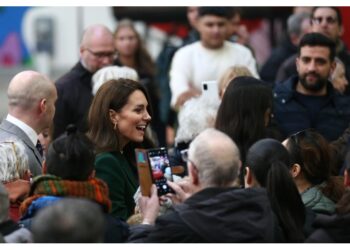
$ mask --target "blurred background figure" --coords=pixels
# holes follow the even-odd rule
[[[150,98],[150,104],[153,114],[151,124],[152,130],[156,133],[159,145],[164,146],[166,145],[165,140],[165,125],[160,118],[159,104],[160,96],[159,87],[155,77],[156,71],[156,66],[148,51],[147,51],[139,34],[135,28],[133,22],[129,20],[123,20],[118,23],[114,33],[114,43],[118,56],[114,62],[114,65],[121,66],[126,66],[135,70],[138,74],[140,83],[146,88]]]
[[[38,136],[38,140],[40,141],[43,151],[43,156],[45,160],[47,155],[48,149],[48,148],[52,140],[53,126],[52,124],[50,127],[43,130]]]
[[[8,194],[6,188],[2,185],[4,184],[0,183],[0,235],[4,236],[4,241],[7,243],[29,243],[33,242],[31,232],[27,229],[21,227],[14,221],[9,217],[9,211],[10,203]]]
[[[310,32],[311,28],[311,16],[309,13],[301,12],[293,14],[288,18],[287,23],[287,34],[284,39],[277,48],[273,50],[270,56],[264,64],[260,71],[261,80],[262,79],[273,84],[276,80],[276,76],[279,68],[283,62],[291,56],[296,54],[299,43],[304,34]]]
[[[332,74],[330,79],[334,88],[339,92],[343,94],[344,93],[345,93],[347,87],[349,83],[349,82],[346,77],[345,73],[346,68],[344,64],[339,58],[335,58],[336,65],[335,69]]]
[[[219,95],[221,99],[222,99],[228,85],[231,81],[237,77],[242,76],[253,76],[249,70],[246,66],[242,66],[236,65],[238,66],[232,66],[227,69],[223,74],[219,80],[218,84],[219,90]]]
[[[65,130],[69,124],[73,124],[83,133],[87,131],[87,114],[93,97],[91,92],[92,92],[91,80],[93,73],[106,66],[111,65],[116,56],[116,54],[114,46],[113,35],[109,29],[103,25],[91,25],[83,33],[80,44],[80,59],[71,70],[59,78],[56,82],[56,86],[58,94],[58,99],[56,103],[56,114],[54,118],[54,125],[53,140],[66,131]]]
[[[92,90],[92,94],[95,96],[99,88],[106,82],[113,79],[117,81],[120,77],[121,78],[129,79],[134,81],[138,81],[139,79],[137,72],[133,69],[129,67],[125,66],[119,67],[121,66],[106,66],[95,73],[92,78],[92,86],[93,84]]]
[[[50,206],[44,208],[34,217],[32,227],[33,239],[35,243],[104,243],[104,233],[106,229],[106,222],[101,208],[94,202],[84,199],[65,198]]]
[[[20,217],[19,208],[22,202],[27,196],[29,192],[31,175],[29,168],[28,159],[25,147],[21,141],[15,140],[8,140],[0,143],[0,180],[5,186],[9,194],[10,203],[9,208],[10,217],[13,221],[17,222]]]

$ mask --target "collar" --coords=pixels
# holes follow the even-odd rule
[[[293,75],[293,76],[289,78],[285,84],[285,86],[288,90],[285,97],[285,102],[287,102],[291,99],[295,97],[296,89],[296,85],[298,84],[299,78],[297,75]],[[327,86],[327,92],[326,96],[330,98],[328,99],[333,99],[335,95],[335,92],[330,81],[328,81]]]
[[[9,114],[8,114],[6,118],[6,120],[13,124],[17,126],[30,138],[31,142],[35,145],[37,144],[38,136],[38,135],[34,130],[34,129],[29,126],[25,123],[13,116]]]

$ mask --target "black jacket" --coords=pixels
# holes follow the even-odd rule
[[[274,242],[275,228],[275,219],[265,189],[208,188],[207,188],[195,194],[180,205],[176,206],[174,211],[158,218],[154,228],[148,227],[149,233],[147,237],[142,239],[138,238],[135,234],[135,229],[131,229],[131,236],[128,241],[140,242],[185,243],[202,243],[237,242]],[[144,231],[140,230],[136,233],[145,237]],[[145,224],[140,226],[146,228]]]
[[[350,243],[350,214],[342,215],[338,215],[336,214],[331,216],[327,215],[319,214],[316,218],[314,225],[317,229],[309,236],[306,242],[311,243]]]
[[[91,84],[92,74],[84,68],[79,61],[69,72],[57,80],[56,83],[58,98],[56,102],[56,110],[54,118],[54,129],[53,140],[64,132],[68,124],[75,124],[80,132],[86,133],[87,129],[87,117],[92,100],[93,97]]]

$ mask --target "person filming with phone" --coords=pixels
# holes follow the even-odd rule
[[[179,243],[202,242],[274,242],[274,225],[273,214],[265,188],[240,189],[233,186],[238,176],[241,165],[239,149],[233,141],[225,134],[210,127],[201,133],[190,143],[187,160],[189,176],[186,184],[168,182],[169,186],[174,190],[176,194],[168,194],[176,204],[173,210],[157,218],[159,210],[159,200],[156,187],[152,185],[150,197],[143,196],[138,200],[143,218],[142,224],[130,228],[129,242],[175,242]]]

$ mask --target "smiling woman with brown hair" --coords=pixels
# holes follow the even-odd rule
[[[112,202],[112,215],[122,218],[126,220],[133,212],[135,205],[133,196],[138,186],[136,167],[132,164],[135,145],[133,143],[141,144],[144,140],[147,127],[151,121],[149,101],[147,93],[143,86],[137,82],[121,78],[117,80],[111,80],[103,84],[96,94],[91,105],[88,118],[89,126],[88,136],[94,143],[98,154],[95,161],[96,171],[96,176],[106,182],[109,188],[109,196]]]

